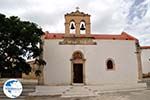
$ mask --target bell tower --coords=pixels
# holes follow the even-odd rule
[[[91,30],[90,15],[88,14],[83,13],[85,12],[80,12],[79,9],[79,7],[76,7],[76,11],[74,12],[69,13],[65,14],[65,33],[63,41],[60,41],[59,44],[62,45],[96,45],[96,42],[94,42],[94,38],[91,34]]]
[[[76,7],[76,11],[74,12],[69,13],[65,14],[65,35],[68,36],[72,34],[74,34],[76,36],[80,36],[82,34],[86,35],[90,35],[91,34],[90,15],[88,14],[83,13],[85,12],[80,12],[79,9],[79,7]]]

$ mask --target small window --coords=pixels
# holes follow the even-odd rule
[[[113,70],[114,68],[114,64],[112,60],[110,59],[109,60],[108,59],[106,63],[107,67],[108,70]]]

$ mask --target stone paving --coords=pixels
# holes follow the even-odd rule
[[[105,86],[107,85],[95,86],[54,86],[42,87],[38,87],[36,92],[26,99],[27,100],[150,100],[150,90],[146,88],[144,84],[133,84],[131,85],[111,85]],[[40,89],[42,89],[47,92],[42,92],[42,90]],[[61,93],[60,91],[65,91]],[[38,95],[35,95],[36,94]],[[39,95],[40,94],[42,95]]]
[[[100,94],[98,97],[99,98],[94,100],[150,100],[150,90],[137,90],[135,91],[127,91],[123,92],[109,93]]]
[[[60,96],[56,96],[48,97],[50,96],[38,97],[29,98],[26,100],[150,100],[150,90],[137,90],[135,91],[124,91],[108,93],[102,93],[95,97],[84,97],[68,98],[61,98]]]
[[[79,97],[83,95],[84,96],[92,96],[97,95],[101,93],[117,92],[120,91],[130,91],[139,90],[146,89],[146,84],[140,84],[142,83],[138,84],[137,83],[135,84],[113,84],[109,85],[111,84],[105,85],[107,84],[103,85],[81,85],[73,86],[75,85],[61,86],[50,86],[46,85],[42,86],[36,86],[36,88],[35,92],[28,94],[31,96],[47,96],[47,95],[51,96],[60,95],[66,97],[70,97],[79,96]]]

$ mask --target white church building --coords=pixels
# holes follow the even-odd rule
[[[43,53],[43,58],[47,63],[43,70],[44,78],[44,84],[51,85],[73,85],[77,84],[88,85],[114,84],[131,83],[137,83],[138,81],[143,79],[143,73],[147,73],[150,72],[150,46],[145,46],[141,47],[138,40],[134,37],[130,35],[123,31],[120,35],[100,34],[95,34],[91,32],[91,28],[90,15],[80,11],[76,10],[77,11],[65,14],[65,33],[53,33],[45,32],[44,40]]]

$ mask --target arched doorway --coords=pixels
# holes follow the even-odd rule
[[[72,83],[71,81],[72,84],[79,83],[81,84],[85,83],[85,77],[84,79],[85,73],[84,74],[85,67],[84,69],[85,64],[85,60],[83,55],[81,51],[75,51],[72,56],[71,62],[72,66],[71,70],[72,68]]]

